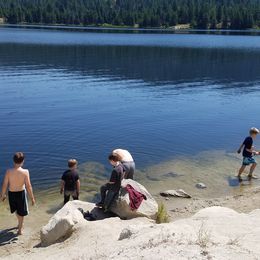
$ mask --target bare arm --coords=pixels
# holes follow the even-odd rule
[[[6,198],[6,194],[9,182],[9,172],[7,171],[5,175],[2,187],[1,198],[3,202]]]
[[[25,182],[26,190],[27,190],[32,202],[32,205],[36,204],[35,203],[35,202],[32,186],[30,180],[29,170],[27,174],[26,173]]]
[[[246,152],[247,151],[251,153],[256,153],[255,149],[254,151],[254,146],[252,146],[251,149],[246,148]]]
[[[244,143],[242,143],[237,151],[237,153],[241,153],[241,151],[244,145]]]
[[[79,196],[80,188],[80,180],[78,180],[76,184],[77,193]]]
[[[64,191],[65,182],[62,180],[61,181],[60,189],[60,193],[61,195]]]

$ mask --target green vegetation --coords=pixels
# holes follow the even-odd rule
[[[260,0],[0,0],[0,17],[4,17],[7,23],[15,24],[20,23],[49,24],[90,25],[101,25],[108,24],[114,26],[118,26],[141,27],[145,28],[150,27],[161,27],[166,28],[174,26],[178,24],[189,24],[191,28],[206,29],[214,29],[218,28],[229,29],[235,29],[260,28]]]
[[[161,203],[158,208],[158,211],[156,217],[156,223],[159,224],[163,223],[167,223],[169,222],[169,218],[165,205],[162,203]]]

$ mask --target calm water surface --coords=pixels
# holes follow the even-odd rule
[[[112,148],[124,147],[130,150],[135,158],[139,169],[177,158],[181,160],[205,151],[223,150],[231,153],[237,148],[251,126],[260,126],[259,118],[260,100],[260,36],[186,34],[130,33],[107,33],[32,29],[0,28],[0,176],[2,180],[5,169],[11,165],[11,157],[14,152],[20,150],[25,152],[27,156],[26,166],[30,168],[33,184],[38,188],[55,184],[59,178],[68,158],[75,157],[81,162],[97,162],[109,167],[105,159]],[[260,147],[260,142],[256,141],[256,146]]]

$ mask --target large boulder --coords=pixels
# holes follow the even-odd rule
[[[95,205],[91,203],[79,201],[70,201],[63,207],[49,220],[48,224],[43,227],[40,232],[41,244],[43,246],[48,246],[56,242],[62,238],[69,237],[76,228],[77,225],[84,224],[86,222],[82,214],[77,208],[82,208],[84,212],[90,211],[94,213],[98,219],[103,219],[104,217],[102,212],[97,209],[95,211]]]
[[[67,238],[79,227],[86,224],[87,222],[84,218],[82,212],[78,209],[82,209],[83,212],[89,212],[95,220],[101,220],[111,216],[111,214],[106,213],[101,209],[97,207],[92,203],[84,202],[77,200],[68,202],[65,206],[64,206],[49,220],[48,224],[43,227],[40,232],[41,244],[43,246],[48,246],[54,243],[62,240]],[[122,180],[122,187],[118,199],[112,204],[111,211],[123,219],[129,219],[142,216],[150,218],[155,219],[158,209],[158,205],[157,203],[146,189],[140,184],[132,180]],[[143,200],[142,204],[140,206],[137,210],[132,211],[129,205],[130,202],[128,194],[124,187],[129,183],[132,187],[146,196],[147,200]]]
[[[111,207],[110,210],[121,218],[126,219],[131,219],[137,217],[147,217],[155,220],[158,209],[158,205],[154,198],[152,196],[146,189],[146,188],[134,180],[128,179],[122,181],[122,187],[121,189],[118,197]],[[142,201],[141,205],[140,206],[137,210],[132,210],[129,205],[130,201],[129,196],[125,188],[128,184],[130,185],[136,190],[145,195],[147,199]]]

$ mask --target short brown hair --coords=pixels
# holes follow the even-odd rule
[[[75,159],[69,159],[68,162],[68,167],[71,168],[78,164],[77,160]]]
[[[15,164],[22,164],[24,161],[25,157],[23,153],[21,152],[16,152],[13,157],[13,160]]]
[[[108,157],[108,160],[111,161],[117,162],[121,160],[120,159],[119,156],[114,154],[110,154]]]

